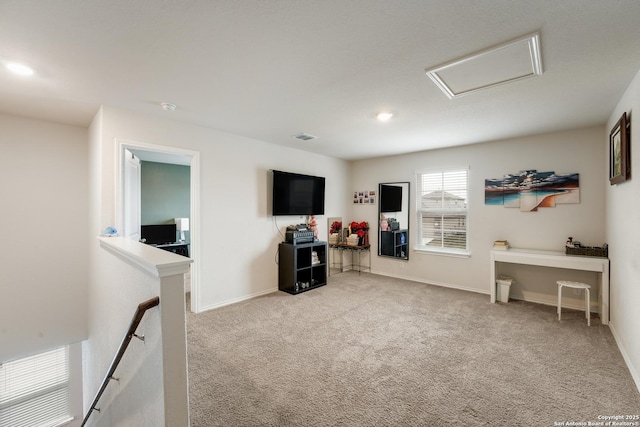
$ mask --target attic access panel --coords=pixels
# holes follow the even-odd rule
[[[540,51],[539,33],[535,33],[464,57],[424,71],[442,91],[451,99],[489,88],[542,74],[542,65]]]

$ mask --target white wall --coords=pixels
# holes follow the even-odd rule
[[[608,133],[625,111],[631,122],[631,180],[612,186],[606,184],[606,201],[607,205],[606,232],[610,245],[609,255],[611,264],[611,307],[610,311],[611,319],[610,326],[635,380],[640,390],[640,341],[638,337],[640,329],[640,251],[636,238],[640,238],[640,170],[640,157],[638,157],[640,128],[640,71],[627,89],[608,120],[606,142],[601,144],[605,158],[604,164],[608,172]]]
[[[132,314],[130,307],[152,296],[154,288],[148,277],[114,261],[99,246],[95,236],[116,221],[116,176],[117,142],[123,140],[186,149],[199,153],[200,187],[200,253],[196,260],[200,273],[200,308],[208,309],[277,289],[277,267],[275,260],[280,234],[288,224],[302,222],[300,217],[271,218],[269,211],[269,169],[279,169],[325,176],[327,188],[326,216],[344,216],[347,208],[348,193],[345,189],[348,176],[347,162],[285,148],[197,126],[132,113],[103,106],[89,129],[91,174],[91,258],[89,302],[89,321],[90,338],[84,344],[86,385],[84,403],[88,405],[105,371],[116,340],[126,329],[126,322]],[[163,396],[139,392],[139,387],[160,392],[158,381],[148,373],[158,369],[158,361],[148,343],[136,354],[145,361],[144,372],[122,390],[119,385],[110,390],[104,401],[113,408],[105,418],[95,417],[100,424],[140,423],[138,407],[150,408],[153,414]],[[151,335],[157,332],[156,321],[151,317],[148,330]],[[320,235],[326,237],[326,222],[319,218]],[[131,365],[124,363],[122,369],[131,373]],[[192,229],[192,242],[197,230]],[[152,419],[149,425],[157,425]]]
[[[86,414],[104,378],[128,327],[139,303],[160,295],[159,280],[147,273],[126,263],[99,246],[98,238],[93,236],[94,246],[92,250],[94,256],[93,281],[89,318],[90,336],[83,344],[84,414]],[[149,309],[138,328],[138,334],[145,335],[145,341],[132,340],[115,374],[120,381],[110,381],[98,405],[102,412],[94,412],[89,419],[89,426],[139,425],[143,426],[164,425],[164,394],[162,368],[162,340],[160,324],[160,307]]]
[[[268,171],[274,169],[326,176],[326,215],[318,218],[320,237],[326,239],[326,218],[332,216],[345,216],[349,208],[349,162],[278,146],[198,126],[142,115],[103,106],[100,133],[101,146],[97,149],[102,157],[99,166],[101,170],[100,223],[93,227],[95,233],[115,223],[116,139],[180,148],[200,152],[200,193],[201,252],[196,260],[200,272],[199,305],[201,309],[207,309],[277,290],[277,266],[275,262],[278,244],[287,225],[304,221],[301,217],[278,217],[275,222],[268,209],[270,197]]]
[[[102,108],[95,117],[89,130],[89,147],[91,202],[91,222],[89,235],[90,271],[88,304],[90,308],[87,318],[89,337],[83,344],[83,370],[85,382],[83,400],[86,413],[126,332],[138,303],[160,295],[161,306],[148,311],[138,329],[138,333],[145,335],[145,342],[133,340],[115,373],[121,380],[109,384],[98,405],[103,411],[91,416],[89,425],[185,425],[187,417],[187,400],[185,308],[182,273],[188,271],[187,265],[177,276],[175,271],[164,271],[162,280],[145,270],[141,270],[137,262],[123,260],[101,246],[97,237],[114,215],[113,187],[113,168],[110,163],[116,153],[113,139],[103,141],[104,113]],[[182,257],[126,240],[146,252],[151,251],[161,258],[171,257],[190,262]],[[177,265],[176,260],[168,260],[171,266]],[[172,386],[166,388],[167,380]]]
[[[87,235],[88,202],[87,129],[4,115],[0,115],[0,187],[2,238],[3,244],[0,248],[0,362],[58,346],[81,341],[87,337],[86,314],[88,270]]]
[[[416,172],[434,169],[469,167],[469,242],[471,253],[470,258],[448,257],[411,251],[409,262],[376,256],[376,249],[372,257],[372,270],[376,273],[485,293],[489,293],[489,250],[494,240],[507,239],[515,247],[557,250],[563,250],[567,236],[572,236],[586,244],[599,245],[604,242],[604,167],[602,163],[602,140],[605,130],[600,126],[583,129],[486,143],[377,159],[353,162],[353,189],[376,189],[379,182],[411,181],[411,211],[416,212]],[[499,177],[526,169],[536,169],[540,171],[575,172],[580,174],[581,203],[560,205],[554,208],[540,209],[536,212],[521,212],[517,209],[484,205],[484,179]],[[550,273],[537,269],[538,280],[531,282],[525,271],[519,273],[521,280],[514,291],[523,293],[534,292],[537,287],[544,291],[534,299],[553,304],[556,289],[554,276],[543,276]],[[370,221],[373,248],[377,248],[377,207],[354,205],[352,219]],[[412,213],[410,222],[412,246],[416,241],[416,216]]]

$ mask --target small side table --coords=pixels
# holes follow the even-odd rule
[[[332,245],[329,245],[330,253],[332,249],[338,250],[340,258],[340,272],[342,273],[345,267],[349,267],[354,270],[357,270],[360,276],[362,271],[366,270],[371,271],[371,258],[370,245],[352,246],[345,244],[336,244]],[[351,252],[351,264],[344,266],[343,253],[346,250]],[[369,263],[366,266],[362,266],[362,261],[361,257],[363,252],[368,252]],[[330,267],[333,265],[330,261]]]

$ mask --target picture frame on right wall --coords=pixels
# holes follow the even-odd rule
[[[625,181],[630,178],[630,147],[629,134],[627,126],[627,118],[625,111],[610,132],[609,159],[609,179],[611,186]]]

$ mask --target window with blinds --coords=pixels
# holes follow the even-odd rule
[[[468,170],[463,169],[419,173],[417,177],[418,237],[418,250],[423,250],[468,255],[468,250]]]
[[[70,408],[69,373],[69,347],[65,346],[51,351],[0,364],[0,426],[25,427],[51,427],[60,426],[72,420]]]

